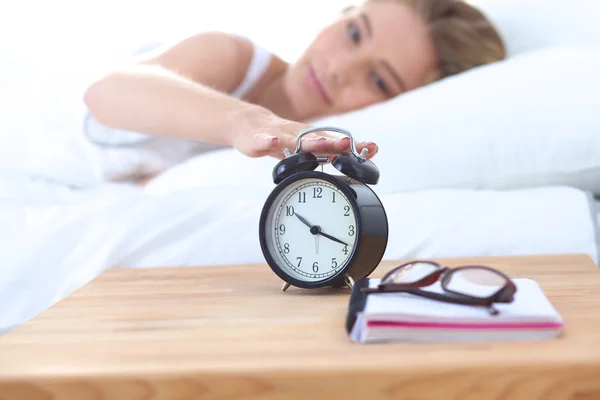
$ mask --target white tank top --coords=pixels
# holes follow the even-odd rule
[[[136,132],[114,129],[102,125],[92,116],[90,112],[86,111],[83,129],[86,152],[95,176],[102,181],[134,181],[150,175],[155,175],[178,163],[205,152],[218,149],[224,147],[206,142],[149,135]],[[268,68],[272,54],[253,42],[253,53],[250,64],[242,81],[231,94],[235,98],[241,99],[252,89]],[[160,43],[143,47],[142,52],[155,49]]]

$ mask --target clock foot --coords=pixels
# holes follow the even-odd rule
[[[285,292],[291,285],[289,284],[291,283],[285,282],[284,283],[281,289],[281,290]]]
[[[345,282],[347,286],[351,289],[352,289],[355,283],[352,277],[351,276],[346,274],[345,277]]]

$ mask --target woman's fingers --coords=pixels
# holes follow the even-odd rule
[[[334,139],[322,136],[315,137],[304,137],[300,140],[302,141],[301,146],[301,150],[307,152],[320,154],[325,153],[333,146],[332,141],[333,143]]]
[[[318,154],[322,154],[330,152],[335,152],[336,147],[340,147],[335,143],[337,139],[323,136],[310,136],[308,135],[301,138],[300,151],[303,152],[308,152]],[[285,134],[280,136],[278,146],[281,156],[284,156],[284,149],[287,148],[290,153],[294,153],[296,149],[297,137],[290,134]]]
[[[306,150],[317,153],[320,155],[334,155],[345,152],[351,151],[351,142],[349,137],[340,137],[338,138],[328,139],[327,141],[320,143],[319,147],[313,150]],[[360,154],[363,149],[367,149],[366,157],[369,159],[373,157],[377,152],[379,147],[373,142],[367,142],[361,141],[359,142],[355,142],[356,151]]]
[[[260,157],[268,155],[281,159],[285,157],[285,148],[292,154],[296,150],[298,130],[302,130],[306,129],[306,125],[290,122],[279,125],[276,125],[272,128],[264,132],[254,135],[250,142],[246,141],[250,148],[244,151],[244,139],[239,145],[241,151],[252,157]],[[301,137],[300,151],[313,153],[318,156],[328,156],[350,151],[351,141],[349,137],[341,134],[336,134],[326,131],[316,131]],[[355,144],[356,151],[360,154],[365,147],[368,151],[366,157],[371,158],[377,153],[378,149],[377,145],[372,142],[356,141]]]
[[[261,157],[271,153],[274,149],[278,147],[280,141],[278,137],[274,135],[267,133],[261,133],[253,136],[249,149],[239,148],[238,149],[248,156],[253,157]]]
[[[336,155],[340,153],[350,151],[350,147],[351,143],[350,138],[346,137],[326,136],[308,137],[308,135],[301,139],[301,144],[300,151],[313,153],[318,156]],[[276,158],[284,158],[284,149],[287,148],[291,154],[296,150],[296,136],[290,135],[283,139],[280,138],[279,142],[272,147],[277,150]],[[377,145],[373,142],[367,142],[361,141],[354,144],[359,155],[364,148],[368,150],[366,157],[370,159],[377,153],[378,149]]]
[[[378,146],[373,142],[359,142],[356,146],[358,153],[359,151],[360,154],[365,147],[368,151],[366,155],[368,159],[372,158],[378,151]]]

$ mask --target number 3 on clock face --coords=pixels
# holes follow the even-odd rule
[[[299,179],[282,186],[272,193],[263,210],[260,237],[263,250],[272,269],[286,281],[300,287],[310,287],[319,283],[332,280],[342,273],[352,259],[358,239],[359,222],[351,192],[342,188],[344,184],[334,178],[324,179],[313,171],[310,177]]]

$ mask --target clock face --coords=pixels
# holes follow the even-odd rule
[[[335,276],[347,265],[353,254],[358,235],[357,219],[354,208],[346,195],[337,186],[326,180],[315,178],[307,178],[295,181],[286,186],[275,198],[270,206],[264,227],[265,240],[269,253],[278,266],[287,274],[301,281],[318,282]]]

